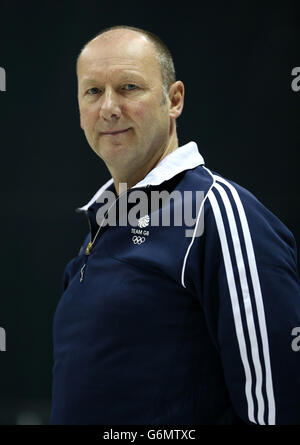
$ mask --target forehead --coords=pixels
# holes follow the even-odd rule
[[[131,72],[146,78],[153,79],[160,78],[160,69],[156,54],[155,48],[152,42],[148,40],[145,36],[135,32],[118,32],[116,30],[104,34],[94,39],[85,47],[80,56],[78,63],[78,76],[79,80],[97,76],[110,76],[123,74],[125,72]]]

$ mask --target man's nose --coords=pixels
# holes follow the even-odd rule
[[[103,94],[101,101],[99,113],[100,117],[104,119],[105,120],[109,120],[116,119],[120,118],[121,112],[120,106],[117,95],[115,92],[110,89],[107,89]]]

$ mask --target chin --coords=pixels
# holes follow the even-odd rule
[[[101,144],[101,147],[98,147],[97,152],[97,153],[104,161],[110,164],[116,162],[118,158],[122,161],[126,161],[128,157],[128,156],[131,151],[128,145],[129,144],[121,143],[117,143],[113,142],[115,143],[105,144]]]

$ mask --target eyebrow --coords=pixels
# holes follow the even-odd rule
[[[129,80],[132,79],[136,79],[140,81],[145,82],[145,79],[140,75],[136,73],[130,72],[122,72],[117,79],[119,81]],[[99,79],[92,77],[91,78],[87,77],[83,79],[81,83],[83,85],[94,83],[98,83],[99,81]]]

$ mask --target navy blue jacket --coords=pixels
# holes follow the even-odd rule
[[[53,327],[54,355],[51,424],[139,424],[150,425],[233,424],[241,422],[252,424],[300,424],[300,352],[292,333],[293,329],[300,326],[300,291],[295,240],[290,231],[248,191],[237,184],[207,169],[195,143],[191,142],[168,155],[141,181],[126,192],[129,197],[134,191],[142,190],[149,194],[153,191],[204,191],[204,199],[198,211],[194,232],[204,223],[200,236],[186,236],[186,225],[177,226],[171,222],[170,226],[150,226],[153,213],[149,210],[150,223],[134,236],[131,226],[103,226],[89,255],[85,254],[86,247],[99,228],[96,217],[100,207],[99,198],[105,190],[115,191],[112,179],[101,188],[86,206],[81,208],[88,216],[90,229],[77,256],[67,264],[64,274],[64,291],[56,310]],[[172,215],[177,204],[172,200],[168,203]],[[154,211],[161,212],[164,205]]]

